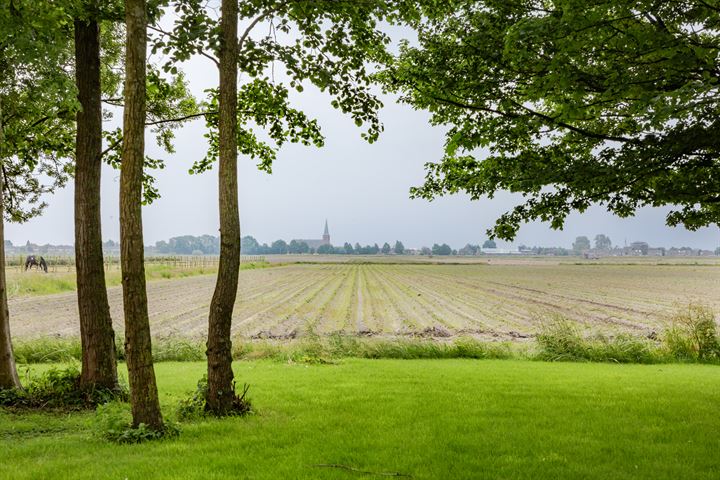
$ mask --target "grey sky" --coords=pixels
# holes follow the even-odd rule
[[[498,215],[516,203],[510,194],[498,195],[495,199],[473,202],[461,195],[439,199],[433,202],[409,199],[408,189],[423,182],[425,163],[442,157],[443,129],[429,126],[427,114],[396,103],[392,97],[383,97],[386,106],[380,114],[386,129],[377,143],[369,145],[360,138],[360,131],[352,122],[330,106],[328,97],[310,87],[296,97],[297,105],[319,120],[327,139],[326,146],[321,149],[289,145],[280,150],[272,176],[258,171],[251,160],[240,157],[240,202],[242,233],[254,235],[260,242],[269,242],[278,238],[320,238],[325,218],[329,221],[332,242],[336,245],[346,242],[379,243],[402,240],[408,248],[445,242],[457,248],[467,243],[482,243],[487,229]],[[169,156],[160,150],[150,137],[147,143],[149,153],[167,159],[167,168],[158,174],[158,185],[162,198],[144,209],[145,244],[184,234],[218,234],[217,175],[216,169],[197,176],[186,173],[192,163],[203,156],[206,149],[203,122],[199,121],[182,128],[177,135],[176,154]],[[553,231],[545,224],[528,224],[521,229],[515,244],[569,246],[577,235],[608,234],[615,245],[642,239],[656,246],[687,246],[713,249],[720,244],[720,234],[716,227],[694,232],[664,226],[665,209],[644,209],[633,219],[619,219],[596,207],[582,215],[576,214],[569,217],[564,231]],[[17,244],[29,240],[36,243],[73,243],[73,191],[70,185],[48,199],[49,205],[43,216],[22,225],[6,225],[6,238]],[[102,206],[103,238],[119,239],[118,210],[119,173],[108,167],[103,170]],[[202,98],[202,90],[215,85],[217,76],[214,66],[204,59],[197,59],[184,66],[194,93]]]

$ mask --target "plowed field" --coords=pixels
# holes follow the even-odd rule
[[[233,333],[242,337],[289,338],[311,330],[322,334],[340,331],[365,335],[460,334],[497,338],[522,338],[536,333],[542,322],[558,314],[568,317],[590,330],[607,332],[628,331],[643,333],[662,330],[671,312],[691,302],[702,303],[720,310],[720,267],[715,265],[559,265],[538,263],[526,265],[321,264],[317,265],[292,265],[240,272],[240,286],[234,317]],[[200,337],[206,333],[207,313],[215,282],[214,275],[148,282],[149,309],[153,334],[162,337],[173,335]],[[61,294],[11,299],[10,304],[12,334],[17,338],[48,336],[73,336],[78,334],[78,319],[75,292]],[[117,331],[122,332],[122,302],[120,286],[108,289]]]

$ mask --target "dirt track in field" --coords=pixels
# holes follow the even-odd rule
[[[340,264],[293,265],[240,272],[240,286],[234,315],[233,334],[249,338],[289,338],[311,329],[322,334],[339,331],[369,335],[408,335],[426,332],[446,334],[468,334],[490,338],[524,338],[537,332],[541,323],[554,315],[562,315],[575,321],[588,330],[605,332],[630,331],[640,333],[661,330],[672,311],[690,302],[701,303],[720,309],[720,266],[604,265],[557,265],[539,263],[528,265],[365,265]],[[200,338],[205,335],[208,308],[215,282],[214,275],[148,282],[149,311],[153,334],[158,337],[177,335]],[[61,294],[11,299],[10,304],[12,333],[15,338],[78,335],[78,318],[75,292]],[[122,293],[120,287],[112,287],[108,291],[116,332],[122,332]]]

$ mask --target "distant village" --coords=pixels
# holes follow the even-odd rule
[[[351,255],[411,255],[440,256],[518,255],[535,256],[579,256],[589,259],[595,259],[613,256],[695,257],[720,256],[720,246],[714,250],[700,249],[688,247],[656,247],[644,241],[636,241],[624,246],[613,245],[610,238],[602,234],[597,234],[592,242],[585,236],[578,236],[570,248],[560,247],[545,247],[521,245],[515,248],[498,248],[494,240],[486,240],[481,244],[468,244],[456,250],[446,243],[420,247],[407,247],[399,240],[392,243],[367,245],[353,244],[346,242],[341,246],[334,246],[331,241],[328,225],[326,220],[322,238],[318,239],[294,239],[289,242],[277,240],[269,244],[258,242],[253,236],[246,236],[241,239],[243,255],[317,254],[328,255],[336,254]],[[208,235],[196,236],[186,235],[159,242],[145,247],[145,255],[150,256],[187,255],[218,255],[220,248],[219,237]],[[49,256],[74,256],[74,247],[70,245],[35,244],[29,241],[20,245],[14,245],[11,241],[5,240],[5,252],[8,257],[35,254]],[[103,251],[106,256],[120,256],[120,245],[117,241],[109,240],[103,243]]]

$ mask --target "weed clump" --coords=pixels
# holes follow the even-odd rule
[[[541,360],[554,361],[579,361],[629,363],[657,363],[663,361],[662,354],[654,343],[646,338],[626,334],[622,334],[612,337],[601,335],[590,337],[584,337],[574,322],[557,316],[554,320],[544,325],[537,337],[539,351],[537,358]]]
[[[676,313],[671,320],[671,325],[664,334],[663,341],[668,353],[677,360],[711,362],[720,360],[720,339],[717,333],[717,327],[713,311],[708,307],[696,305],[692,305]]]
[[[208,386],[206,374],[198,382],[195,390],[186,399],[181,399],[177,408],[177,418],[184,420],[190,420],[202,418],[211,415],[207,407]],[[252,413],[252,406],[250,401],[247,397],[247,393],[249,389],[249,385],[245,384],[241,395],[235,394],[232,407],[229,411],[225,413],[225,416],[243,416]],[[236,386],[233,382],[233,392]]]
[[[132,426],[132,418],[128,404],[114,401],[104,404],[97,407],[94,423],[95,429],[99,436],[114,443],[125,444],[136,444],[148,441],[166,439],[177,437],[180,433],[180,429],[178,425],[166,420],[162,430],[153,429],[142,423],[135,427]]]
[[[128,394],[126,388],[111,389],[102,387],[79,388],[80,371],[73,366],[63,369],[53,368],[35,377],[28,376],[24,389],[0,389],[0,406],[17,409],[81,410],[94,408],[98,405],[117,400],[126,401]]]
[[[713,311],[705,306],[691,305],[672,316],[670,325],[659,340],[634,335],[622,334],[611,337],[600,335],[584,337],[575,323],[559,316],[544,326],[537,338],[539,351],[536,358],[551,361],[580,361],[634,363],[649,363],[688,362],[717,363],[720,359],[720,340]]]

